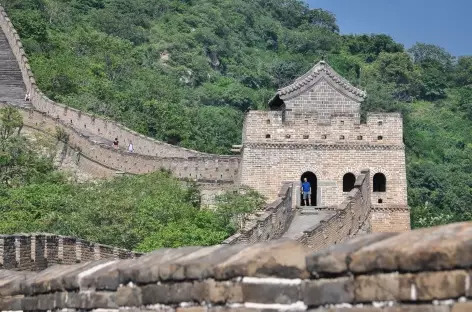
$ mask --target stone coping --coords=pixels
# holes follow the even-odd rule
[[[376,233],[358,237],[313,253],[306,247],[292,240],[285,239],[250,245],[219,245],[207,247],[188,247],[173,249],[160,249],[136,259],[95,261],[67,266],[61,265],[51,267],[40,273],[0,271],[0,308],[25,311],[63,309],[112,309],[140,307],[137,311],[161,309],[167,307],[171,310],[189,308],[205,311],[218,308],[230,310],[251,307],[257,310],[305,310],[318,307],[322,311],[338,311],[342,308],[354,311],[375,311],[380,308],[396,308],[401,310],[402,305],[431,306],[443,305],[447,312],[456,305],[471,307],[466,298],[472,298],[470,286],[472,262],[472,222],[464,222],[400,233]],[[410,311],[437,311],[433,310],[415,310]]]
[[[285,142],[279,141],[281,142],[272,142],[268,143],[258,142],[245,142],[244,145],[245,148],[256,148],[279,149],[303,149],[326,150],[404,150],[404,144],[399,145],[361,144],[355,144],[335,143],[331,144],[313,143],[295,143]]]

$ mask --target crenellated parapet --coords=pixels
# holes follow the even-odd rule
[[[335,114],[330,116],[329,123],[321,123],[316,113],[307,113],[303,112],[293,113],[295,117],[291,123],[284,122],[282,111],[250,111],[246,115],[243,137],[244,147],[253,144],[309,144],[333,146],[342,146],[347,145],[353,148],[367,146],[371,148],[386,146],[397,146],[403,149],[403,122],[400,113],[368,113],[366,122],[361,124],[359,116],[352,114]]]
[[[0,235],[0,269],[19,271],[40,271],[57,264],[69,265],[88,261],[106,259],[129,259],[141,256],[141,253],[134,252],[119,248],[91,242],[73,237],[41,233],[39,234],[24,234]]]

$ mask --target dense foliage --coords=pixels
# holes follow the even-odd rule
[[[215,209],[200,209],[200,193],[192,182],[184,183],[173,178],[169,172],[162,171],[146,175],[120,177],[113,180],[80,184],[69,182],[67,176],[55,170],[53,163],[54,149],[44,150],[44,144],[31,144],[31,133],[27,138],[21,134],[22,118],[18,111],[12,108],[0,109],[0,215],[0,234],[10,234],[24,232],[41,232],[62,234],[120,247],[142,251],[149,251],[162,247],[177,247],[187,245],[212,245],[217,244],[234,233],[242,225],[238,222],[247,214],[262,207],[264,200],[259,194],[250,189],[235,193],[231,192],[221,196]]]
[[[404,114],[409,186],[409,203],[412,208],[412,221],[414,227],[471,219],[468,203],[472,202],[472,88],[472,56],[455,58],[442,48],[433,45],[418,43],[408,50],[387,35],[340,35],[334,15],[320,9],[310,10],[302,2],[294,0],[46,0],[9,0],[5,7],[21,35],[41,89],[52,98],[72,106],[115,119],[147,135],[186,147],[217,153],[227,152],[231,145],[239,142],[243,113],[248,108],[262,109],[276,88],[286,84],[305,71],[324,54],[334,68],[352,82],[366,89],[369,96],[363,107],[363,111],[400,111]]]

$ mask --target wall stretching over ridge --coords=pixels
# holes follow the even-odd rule
[[[356,179],[354,187],[349,193],[346,199],[339,206],[335,207],[334,214],[327,217],[319,223],[309,229],[304,231],[296,240],[313,250],[319,250],[328,246],[342,242],[350,238],[356,237],[357,235],[372,232],[371,225],[371,201],[370,174],[370,170],[362,170],[360,175]]]
[[[41,271],[53,265],[60,264],[69,265],[93,260],[108,259],[122,259],[135,258],[141,256],[141,253],[132,252],[127,250],[70,237],[51,234],[16,234],[12,235],[0,235],[0,269],[20,271]]]
[[[282,186],[278,195],[278,199],[265,206],[263,214],[237,233],[225,240],[222,244],[245,244],[273,240],[281,237],[288,228],[292,220],[294,213],[292,209],[292,183],[287,182],[282,184]]]
[[[52,267],[42,272],[14,272],[0,269],[0,310],[21,311],[155,311],[198,312],[306,311],[321,312],[460,312],[472,310],[472,291],[470,286],[472,263],[472,222],[423,229],[402,233],[376,233],[358,237],[343,243],[315,252],[293,240],[280,240],[256,244],[222,245],[206,247],[189,247],[174,249],[161,249],[132,260],[95,261],[83,264]]]
[[[170,170],[178,178],[187,178],[199,181],[206,181],[211,182],[222,181],[230,183],[234,182],[238,175],[239,161],[239,157],[214,155],[205,157],[189,157],[185,158],[171,157],[167,158],[152,156],[141,155],[120,150],[116,150],[112,147],[95,141],[91,138],[78,131],[75,127],[35,110],[29,109],[20,109],[25,126],[41,131],[52,133],[56,132],[56,127],[60,125],[69,136],[68,144],[73,148],[77,150],[91,162],[104,166],[105,168],[98,168],[96,173],[106,176],[111,175],[113,170],[126,172],[136,174],[141,174],[156,171],[162,168]]]
[[[103,164],[105,168],[133,173],[146,173],[164,168],[170,170],[178,177],[206,181],[222,180],[232,182],[238,177],[239,157],[235,156],[223,156],[204,153],[175,146],[147,137],[129,129],[115,122],[91,115],[55,102],[47,98],[38,88],[19,37],[3,8],[0,5],[0,26],[5,34],[19,65],[26,88],[31,97],[31,104],[37,109],[30,112],[29,120],[26,121],[27,126],[43,129],[43,127],[54,128],[57,124],[66,128],[71,137],[71,144],[80,148],[82,154],[90,160],[99,164]],[[88,138],[95,136],[100,137],[113,142],[115,136],[125,147],[132,140],[135,152],[131,154],[115,150],[107,146],[92,143]],[[107,170],[103,170],[103,174],[108,174]]]

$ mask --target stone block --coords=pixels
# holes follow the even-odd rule
[[[61,292],[55,292],[57,293],[39,295],[35,298],[37,298],[37,309],[35,310],[51,310],[64,307],[67,293]]]
[[[25,286],[26,278],[35,276],[35,273],[30,272],[26,273],[22,272],[6,270],[0,270],[0,296],[13,296],[22,293],[22,290]]]
[[[356,237],[342,244],[334,245],[311,254],[306,257],[306,261],[307,269],[310,273],[318,275],[329,274],[340,274],[347,272],[350,254],[360,249],[373,243],[378,242],[393,236],[397,235],[397,233],[373,233],[373,234]]]
[[[159,274],[161,265],[167,262],[171,263],[179,258],[199,250],[201,247],[195,247],[187,247],[172,249],[161,249],[146,255],[137,259],[135,263],[126,268],[122,268],[120,273],[122,276],[120,281],[130,280],[140,284],[145,284],[157,282],[160,280]]]
[[[0,297],[0,311],[17,311],[22,310],[22,303],[21,305],[22,298],[20,297],[12,297],[8,298]]]
[[[225,261],[216,265],[214,269],[214,273],[215,279],[223,280],[233,278],[240,276],[261,277],[275,276],[281,278],[306,278],[310,275],[306,269],[305,260],[305,256],[310,253],[310,249],[292,240],[286,239],[281,239],[252,245],[248,248],[246,248],[232,256]]]
[[[116,294],[116,304],[121,307],[121,306],[132,307],[138,307],[142,305],[141,294],[141,289],[137,287],[121,287],[117,289]]]
[[[203,247],[193,252],[178,258],[173,261],[169,261],[161,264],[159,268],[159,277],[161,281],[172,280],[176,281],[180,280],[203,279],[213,277],[213,270],[216,265],[223,262],[235,254],[245,249],[250,247],[249,245],[218,245],[207,247]]]
[[[68,292],[65,301],[65,307],[75,309],[116,309],[119,307],[116,303],[116,294],[112,292],[101,292],[87,291],[85,292]]]
[[[25,297],[21,299],[21,310],[26,311],[37,311],[38,309],[38,298],[34,297]]]
[[[410,300],[413,301],[419,300],[420,301],[426,301],[456,298],[466,295],[466,291],[469,277],[465,271],[459,271],[431,272],[427,272],[415,274],[411,274],[409,278],[404,278],[400,279],[400,289],[415,289],[410,291],[417,294],[415,295],[410,295]],[[407,298],[401,298],[404,300]]]
[[[230,303],[239,303],[243,302],[243,295],[242,284],[240,283],[229,281],[222,281],[206,280],[205,283],[207,291],[206,290],[207,296],[204,301],[207,301],[215,304]]]
[[[158,284],[148,285],[141,287],[142,305],[162,304],[169,304],[185,302],[189,302],[193,301],[194,292],[193,287],[193,283],[189,282],[184,282],[180,283],[174,283]]]
[[[435,271],[468,267],[472,266],[472,257],[469,256],[472,252],[472,226],[467,222],[463,222],[437,227],[416,230],[400,234],[362,248],[351,254],[350,258],[349,269],[353,272],[358,274],[376,271],[397,271],[404,272]]]
[[[355,301],[358,303],[366,303],[374,301],[395,301],[399,299],[400,285],[398,273],[394,273],[390,274],[383,274],[360,276],[356,277],[354,283],[354,287]]]
[[[307,306],[316,306],[328,304],[350,303],[354,302],[354,279],[346,277],[342,277],[340,278],[304,281],[302,285],[302,292],[303,300]]]
[[[300,294],[301,284],[294,285],[286,284],[258,284],[246,283],[242,283],[243,302],[261,303],[270,304],[290,304],[298,302],[300,299]]]

